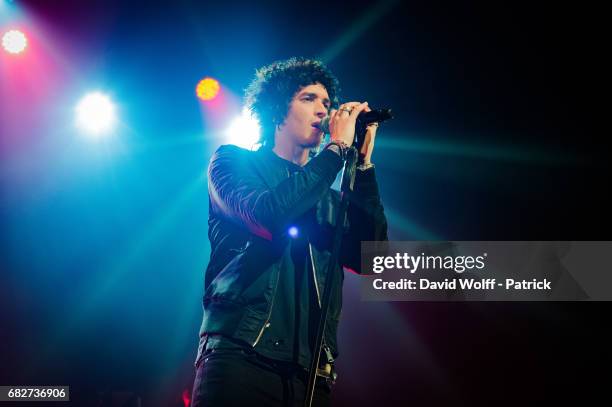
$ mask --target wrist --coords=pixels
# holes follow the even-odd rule
[[[331,140],[325,147],[325,149],[328,149],[333,151],[340,156],[343,160],[346,159],[347,152],[349,148],[348,145],[341,140]]]
[[[329,142],[330,143],[338,143],[343,145],[347,147],[348,148],[351,146],[352,142],[353,141],[348,142],[344,139],[340,137],[336,137],[334,138],[330,137]]]
[[[358,169],[362,171],[363,171],[367,170],[371,168],[374,168],[375,166],[373,163],[369,162],[366,163],[362,163],[357,166],[357,170]]]

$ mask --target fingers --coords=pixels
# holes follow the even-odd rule
[[[355,111],[355,109],[360,109],[359,112],[362,112],[361,107],[364,103],[356,102],[346,102],[348,103],[341,104],[338,109],[337,112],[336,118],[344,117],[348,118],[349,117],[357,117],[355,116],[351,116]]]
[[[350,117],[356,120],[357,116],[368,107],[368,102],[366,101],[355,106],[352,110],[350,114]]]
[[[366,137],[370,136],[373,138],[375,137],[378,127],[378,123],[370,123],[370,124],[366,126]]]
[[[329,123],[331,123],[334,119],[338,111],[337,109],[331,109],[329,115]]]
[[[330,133],[332,140],[339,140],[350,146],[354,140],[356,120],[358,115],[363,111],[368,108],[367,102],[362,103],[358,102],[349,102],[340,105],[338,109],[331,112],[330,117]]]
[[[361,104],[358,102],[348,102],[339,106],[339,107],[338,111],[341,113],[347,113],[347,115],[357,106]]]

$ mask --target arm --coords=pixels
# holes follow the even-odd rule
[[[361,241],[388,241],[387,228],[387,222],[380,196],[374,166],[364,171],[357,169],[353,192],[349,196],[348,218],[349,222],[349,228],[343,239],[340,261],[343,266],[357,273],[361,273]]]
[[[348,210],[349,230],[344,236],[340,261],[343,266],[361,274],[361,241],[388,241],[387,228],[387,222],[380,196],[374,167],[371,161],[378,124],[373,122],[367,129],[362,147],[360,151],[360,166],[356,171],[354,188],[352,193],[349,197],[349,206]],[[371,110],[366,107],[366,111]]]
[[[209,189],[213,210],[220,211],[232,220],[247,227],[252,233],[269,240],[278,234],[283,233],[291,221],[305,212],[317,202],[325,191],[329,189],[342,165],[339,155],[329,150],[325,150],[312,159],[303,167],[304,171],[294,173],[271,190],[248,164],[248,159],[240,148],[232,146],[222,146],[216,151],[211,160],[208,173]]]

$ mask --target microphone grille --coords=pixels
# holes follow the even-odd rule
[[[327,134],[329,133],[329,124],[330,118],[331,117],[327,116],[321,120],[320,126],[320,130]]]

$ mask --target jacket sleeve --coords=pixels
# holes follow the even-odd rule
[[[273,188],[269,188],[249,163],[249,158],[246,151],[234,146],[226,145],[219,148],[212,157],[208,171],[209,192],[212,209],[221,212],[233,221],[243,225],[256,235],[269,240],[278,234],[284,232],[289,223],[315,205],[327,189],[329,189],[342,166],[342,159],[333,151],[325,150],[310,160],[303,170],[291,175]]]
[[[345,234],[342,245],[340,261],[344,267],[361,274],[361,241],[388,241],[387,222],[376,179],[375,168],[371,168],[363,171],[357,169],[353,191],[349,196],[348,218],[349,224],[348,230]]]

